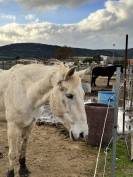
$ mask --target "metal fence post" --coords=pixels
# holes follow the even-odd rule
[[[114,109],[114,118],[113,133],[113,142],[112,157],[112,175],[110,176],[115,177],[115,173],[116,161],[116,149],[117,133],[117,129],[118,113],[118,109],[119,99],[119,95],[120,79],[120,68],[117,68],[117,73],[116,80],[115,89],[114,87],[116,96],[116,101]]]

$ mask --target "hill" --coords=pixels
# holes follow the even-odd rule
[[[61,48],[61,46],[48,45],[44,44],[36,43],[15,43],[17,44],[13,44],[2,46],[0,48],[0,59],[13,59],[19,56],[21,58],[33,58],[31,57],[38,58],[49,58],[54,57],[55,51],[57,48]],[[74,52],[74,56],[94,56],[98,55],[115,56],[124,56],[124,50],[116,50],[108,49],[94,50],[79,48],[72,48]],[[133,48],[130,48],[128,52],[128,56],[129,58],[133,58]]]

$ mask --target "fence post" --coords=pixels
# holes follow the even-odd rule
[[[116,147],[117,133],[117,129],[118,115],[118,111],[119,97],[120,81],[120,68],[117,68],[117,73],[116,80],[115,89],[114,87],[116,96],[116,101],[114,109],[114,118],[113,133],[113,142],[112,157],[112,175],[110,176],[115,177],[115,173],[116,159]]]
[[[130,96],[129,94],[130,98],[130,110],[132,114],[132,111],[131,111],[133,107],[133,102],[132,104],[133,100],[133,67],[132,65],[130,69],[130,75],[129,73],[130,77],[129,83],[130,82],[131,82],[130,89]],[[133,162],[133,133],[131,130],[131,140],[130,138],[131,144],[131,159]],[[131,119],[131,117],[129,116],[130,121]]]
[[[123,102],[123,136],[125,133],[125,115],[126,101],[126,85],[127,73],[126,69],[127,71],[127,62],[128,48],[128,33],[126,36],[126,40],[125,53],[124,68],[125,68],[124,77],[124,87]]]

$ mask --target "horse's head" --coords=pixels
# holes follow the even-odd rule
[[[86,115],[84,105],[84,92],[82,88],[81,81],[80,77],[79,77],[78,73],[76,73],[74,68],[70,69],[67,69],[64,74],[64,79],[60,80],[54,87],[51,93],[50,103],[53,113],[57,116],[67,129],[69,132],[70,137],[71,139],[75,139],[84,138],[88,133],[88,129]]]

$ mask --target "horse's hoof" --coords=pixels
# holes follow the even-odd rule
[[[19,169],[19,173],[20,177],[28,177],[31,172],[29,171],[27,167],[23,168],[21,168]]]
[[[5,176],[10,177],[14,177],[14,170],[8,170],[7,175]]]

